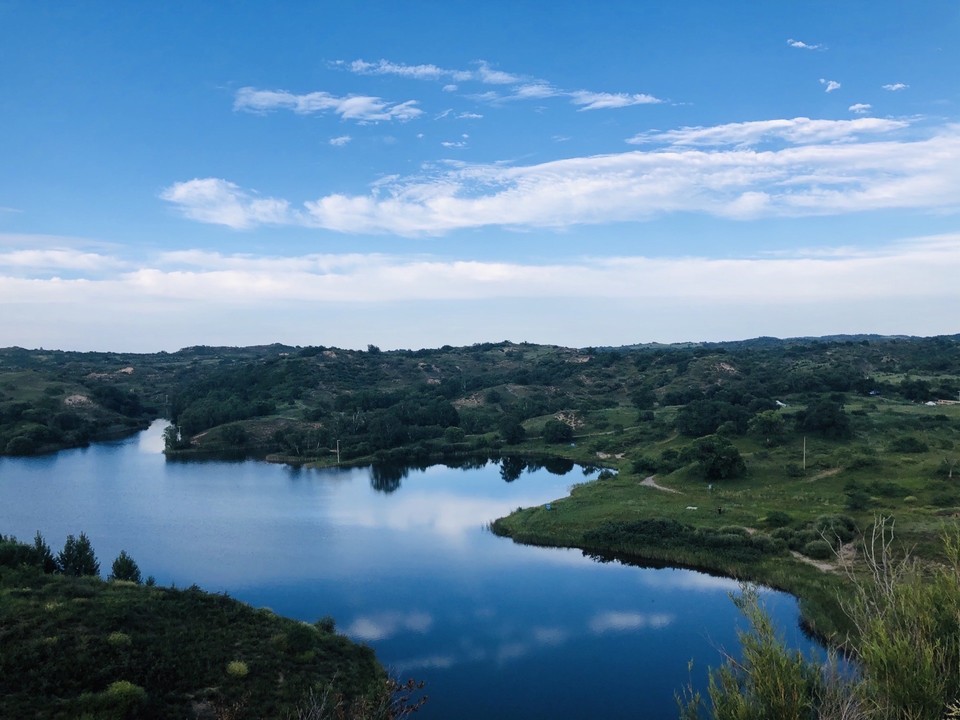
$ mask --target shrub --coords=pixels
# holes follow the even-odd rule
[[[132,645],[132,641],[129,635],[120,631],[116,631],[109,634],[106,641],[111,645],[117,647],[124,647]]]
[[[890,445],[891,450],[895,452],[906,453],[923,453],[929,451],[929,446],[924,442],[912,436],[902,436],[893,440]]]
[[[825,540],[814,540],[805,544],[801,552],[808,557],[820,560],[824,560],[833,557],[833,549],[830,543]]]
[[[295,654],[300,654],[312,649],[316,641],[317,635],[317,630],[312,626],[302,623],[295,623],[286,632],[288,650]]]
[[[793,518],[786,512],[776,510],[768,513],[764,520],[765,524],[773,528],[781,528],[789,525],[793,522]]]
[[[237,660],[227,663],[226,671],[229,676],[237,678],[242,678],[248,676],[249,670],[247,663]]]

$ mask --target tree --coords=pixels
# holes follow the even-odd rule
[[[571,441],[573,436],[573,431],[570,425],[564,422],[555,419],[551,419],[546,422],[543,429],[543,438],[545,442],[552,443],[566,443]]]
[[[141,573],[137,564],[125,551],[121,550],[120,554],[114,561],[112,565],[111,573],[108,579],[130,581],[141,585],[142,579]]]
[[[501,422],[499,430],[501,438],[508,444],[516,444],[522,442],[526,436],[526,431],[522,424],[514,417],[508,416]]]
[[[736,447],[728,441],[715,435],[697,440],[693,450],[694,456],[702,469],[706,478],[712,480],[727,479],[741,476],[746,469],[745,462]]]
[[[99,565],[88,537],[82,531],[78,538],[68,534],[63,550],[58,554],[56,562],[60,574],[71,576],[99,575]]]
[[[767,410],[756,414],[748,421],[748,432],[752,435],[763,440],[768,445],[773,445],[778,443],[782,437],[785,431],[785,422],[783,416],[778,412],[774,410]]]
[[[57,569],[57,561],[53,554],[51,549],[39,531],[37,531],[34,541],[34,549],[36,553],[38,563],[45,573],[54,573]]]
[[[828,399],[823,399],[808,407],[804,412],[798,414],[798,421],[799,429],[815,433],[825,438],[832,439],[844,439],[852,436],[852,430],[849,418],[844,411],[841,403]]]

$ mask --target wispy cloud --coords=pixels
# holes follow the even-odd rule
[[[382,59],[374,63],[358,59],[347,64],[348,69],[356,74],[375,75],[395,75],[400,77],[424,80],[437,80],[448,78],[458,81],[463,81],[473,78],[473,73],[466,71],[444,69],[432,64],[408,65],[399,63],[395,63]]]
[[[805,42],[791,38],[787,40],[787,44],[791,47],[800,49],[813,50],[821,50],[826,48],[821,44],[809,44]]]
[[[237,91],[234,102],[234,110],[262,114],[278,110],[288,110],[301,115],[333,113],[345,120],[368,122],[397,120],[402,121],[412,120],[424,113],[418,108],[415,99],[399,103],[390,103],[374,96],[353,95],[340,97],[324,92],[315,92],[299,95],[282,90],[262,90],[251,87],[244,87]]]
[[[830,93],[841,88],[841,83],[837,81],[833,80],[829,80],[825,78],[820,78],[818,82],[822,85],[825,85],[825,92]]]
[[[898,82],[896,83],[888,84],[884,84],[881,88],[888,91],[895,92],[903,90],[909,88],[909,85],[904,83]]]
[[[664,101],[651,95],[641,93],[637,94],[578,91],[570,94],[573,104],[581,106],[580,110],[589,110],[619,108],[635,105],[650,104],[658,104]]]
[[[337,147],[341,147],[346,145],[350,143],[352,139],[350,135],[344,135],[340,136],[334,137],[328,141],[330,145]]]
[[[903,126],[895,121],[864,118],[846,121],[806,121],[774,121],[754,127],[748,124],[681,130],[668,148],[573,158],[526,166],[486,165],[455,165],[428,175],[385,179],[368,195],[331,194],[306,202],[295,211],[286,200],[266,198],[221,179],[198,179],[173,185],[161,195],[192,219],[240,228],[261,224],[292,224],[350,233],[388,233],[411,236],[488,226],[564,228],[575,225],[647,220],[667,213],[692,212],[737,219],[842,214],[893,207],[957,211],[960,194],[960,125],[946,126],[929,139],[856,141],[857,133],[884,133]],[[794,140],[794,144],[763,152],[747,146],[768,137]],[[731,149],[687,149],[684,145],[737,145]]]
[[[857,103],[849,106],[848,110],[856,114],[864,114],[869,113],[872,109],[872,105],[865,103]]]
[[[507,96],[507,99],[530,100],[544,99],[563,94],[547,82],[534,82],[520,85],[516,87],[511,95]]]
[[[665,143],[675,145],[706,146],[732,145],[737,146],[750,146],[775,140],[796,144],[804,144],[851,141],[865,135],[874,135],[888,133],[908,127],[908,121],[871,118],[848,120],[828,120],[797,117],[798,118],[730,123],[714,126],[685,127],[674,130],[661,132],[655,131],[639,134],[626,141],[632,144]]]
[[[616,109],[637,105],[658,104],[664,101],[652,95],[644,93],[614,93],[583,90],[570,91],[559,88],[547,81],[494,68],[488,61],[480,60],[475,63],[476,67],[470,70],[442,68],[433,64],[417,65],[404,65],[382,59],[375,63],[362,60],[355,60],[351,62],[339,61],[335,64],[360,75],[389,74],[410,79],[440,81],[454,80],[443,85],[443,91],[452,92],[460,89],[459,83],[473,82],[488,85],[505,86],[503,90],[489,90],[473,93],[469,96],[478,101],[493,104],[525,100],[540,100],[557,97],[566,97],[581,110]]]

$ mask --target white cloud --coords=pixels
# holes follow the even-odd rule
[[[653,96],[641,93],[637,94],[579,91],[570,93],[573,104],[582,106],[580,110],[589,110],[619,108],[643,104],[658,104],[664,102]]]
[[[348,135],[344,135],[340,136],[334,137],[328,141],[330,145],[337,147],[341,147],[346,145],[351,142],[352,138]]]
[[[487,61],[477,61],[478,68],[474,76],[485,84],[505,85],[521,83],[523,79],[522,77],[514,74],[494,69]]]
[[[875,249],[854,248],[797,252],[789,256],[587,258],[545,264],[497,262],[367,254],[260,257],[193,251],[162,254],[138,265],[108,256],[74,278],[48,277],[45,270],[19,278],[0,268],[0,304],[10,308],[4,328],[8,344],[82,349],[171,350],[190,344],[251,344],[280,341],[297,344],[309,341],[309,330],[321,313],[325,319],[324,344],[363,348],[371,340],[385,347],[424,347],[508,338],[571,345],[624,344],[643,339],[670,341],[861,332],[932,334],[955,332],[956,277],[960,274],[960,233],[904,241]],[[425,521],[409,510],[423,499],[417,498],[396,522],[424,522],[452,536],[461,521],[440,502]],[[559,556],[586,562],[579,553]],[[497,517],[493,509],[479,516]]]
[[[556,88],[545,82],[535,82],[521,85],[515,88],[513,94],[508,98],[521,100],[530,99],[532,100],[549,98],[561,94]]]
[[[658,298],[702,298],[714,303],[739,299],[755,303],[767,298],[834,302],[885,297],[948,295],[955,293],[955,279],[960,269],[960,233],[899,242],[878,249],[848,248],[796,252],[788,256],[754,256],[713,259],[705,257],[588,257],[562,262],[537,264],[366,254],[318,254],[287,257],[262,257],[195,250],[164,253],[139,266],[107,256],[87,263],[88,276],[74,281],[2,277],[0,299],[5,301],[24,289],[23,299],[38,299],[37,291],[54,286],[82,297],[96,286],[109,295],[252,304],[274,301],[370,303],[391,301],[553,297],[644,299]],[[115,269],[107,278],[94,277],[105,268]],[[440,517],[450,509],[441,503],[435,514]],[[736,283],[723,282],[725,276],[738,278]],[[29,292],[23,282],[35,282]]]
[[[457,115],[457,119],[481,119],[484,117],[482,114],[470,112],[462,112]]]
[[[899,83],[886,84],[881,87],[886,90],[894,92],[903,90],[908,88],[910,86],[903,83],[897,82]]]
[[[865,103],[858,103],[851,105],[848,109],[849,111],[858,114],[866,114],[872,110],[872,105]]]
[[[470,72],[444,69],[432,64],[410,65],[395,63],[382,59],[375,63],[371,63],[360,59],[350,62],[348,67],[353,73],[372,75],[394,75],[407,78],[426,80],[438,80],[444,78],[451,78],[455,80],[468,80],[471,76]]]
[[[820,78],[819,83],[826,86],[825,92],[829,93],[839,89],[841,87],[841,83],[837,81],[833,80],[829,80],[824,78]]]
[[[823,45],[819,44],[809,44],[802,41],[793,39],[792,38],[787,40],[787,44],[792,47],[800,49],[815,50],[825,49]]]
[[[373,75],[390,74],[402,77],[423,80],[437,80],[452,79],[457,82],[443,85],[443,91],[452,92],[459,90],[459,82],[476,82],[488,85],[513,86],[509,92],[487,91],[470,95],[474,100],[490,103],[525,100],[539,100],[562,96],[570,97],[572,104],[580,106],[580,110],[611,109],[644,104],[660,104],[662,100],[651,95],[642,93],[618,93],[594,92],[586,90],[568,91],[557,88],[549,82],[495,69],[485,60],[477,60],[475,70],[460,70],[444,68],[431,64],[417,65],[404,65],[382,59],[375,63],[357,60],[348,63],[340,61],[336,64],[358,74]]]
[[[397,103],[389,103],[378,97],[357,95],[338,97],[325,92],[315,92],[299,95],[281,90],[260,90],[250,87],[244,87],[236,92],[234,104],[235,110],[262,114],[280,109],[289,110],[297,114],[305,115],[331,112],[346,120],[353,120],[365,122],[398,120],[407,121],[422,115],[423,111],[416,107],[417,102],[413,100]]]
[[[818,120],[802,117],[797,118],[731,123],[708,127],[685,127],[670,131],[641,133],[627,140],[632,144],[662,143],[693,146],[750,146],[775,140],[796,144],[808,144],[830,142],[844,142],[854,140],[861,136],[889,133],[906,128],[910,123],[906,121],[871,118],[848,120]]]
[[[897,128],[896,121],[864,118],[846,121],[771,121],[767,124],[681,130],[675,140],[703,144],[742,141],[733,149],[706,150],[681,147],[564,159],[530,166],[484,165],[454,165],[430,175],[383,179],[369,195],[330,194],[304,203],[302,209],[291,211],[288,201],[261,197],[226,181],[208,178],[175,184],[161,195],[193,219],[240,228],[261,224],[293,224],[349,233],[385,233],[413,236],[488,226],[565,228],[573,225],[641,221],[668,213],[691,212],[738,219],[839,214],[891,208],[957,210],[960,193],[960,125],[945,126],[930,139],[855,142],[856,133],[887,133]],[[762,151],[743,146],[770,135],[818,142]]]
[[[289,221],[289,205],[288,201],[271,198],[261,198],[252,193],[243,190],[233,183],[222,179],[212,178],[197,179],[175,183],[160,194],[161,199],[171,202],[188,218],[202,222],[223,225],[236,229],[243,229],[262,224],[281,224]]]
[[[115,258],[98,253],[85,252],[67,248],[53,248],[49,249],[16,250],[8,252],[0,252],[0,268],[10,271],[39,270],[53,271],[74,270],[91,271],[95,272],[126,267],[127,264]]]
[[[440,144],[446,148],[465,148],[468,144],[464,141],[444,141]]]

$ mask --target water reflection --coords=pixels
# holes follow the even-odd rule
[[[735,648],[738,614],[727,596],[737,582],[685,570],[631,567],[604,557],[600,564],[578,550],[521,546],[483,531],[484,524],[520,506],[538,505],[566,494],[572,463],[505,457],[496,462],[462,457],[426,469],[395,466],[320,470],[244,462],[165,463],[162,453],[162,424],[136,438],[42,458],[0,458],[0,532],[30,539],[38,528],[56,548],[68,533],[87,532],[104,566],[123,549],[162,584],[200,585],[311,623],[326,614],[335,617],[340,631],[369,644],[392,671],[428,679],[431,699],[423,718],[476,718],[637,717],[637,695],[642,695],[647,717],[674,716],[673,692],[689,680],[687,661],[696,657],[701,668],[718,661],[717,648]],[[788,595],[764,593],[773,616],[795,646],[810,647],[796,628],[796,604]]]

